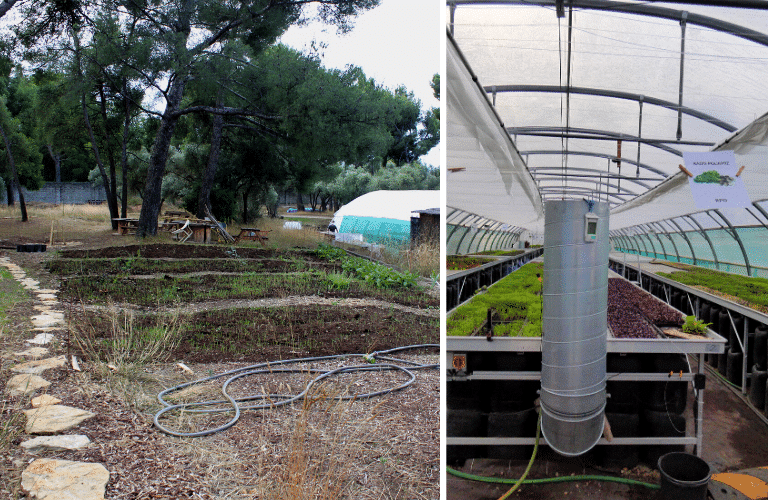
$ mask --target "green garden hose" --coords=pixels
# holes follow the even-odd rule
[[[541,411],[540,409],[537,421],[537,427],[535,443],[533,452],[526,469],[521,477],[499,500],[505,500],[521,486],[529,473],[535,459],[538,449],[540,439],[541,427]]]
[[[507,484],[514,484],[499,500],[505,500],[523,484],[528,485],[556,483],[561,482],[588,481],[592,480],[597,481],[613,482],[636,486],[642,486],[651,489],[660,489],[660,485],[619,477],[595,475],[581,475],[565,476],[537,479],[525,479],[530,471],[536,456],[540,438],[541,420],[541,416],[539,413],[535,444],[532,456],[524,473],[519,479],[511,479],[481,476],[463,472],[454,469],[450,467],[446,468],[448,473],[459,478],[488,483]]]
[[[521,484],[529,485],[581,481],[588,481],[593,480],[598,481],[613,482],[636,486],[642,486],[651,489],[660,489],[660,485],[619,477],[595,475],[576,475],[572,476],[565,476],[536,479],[524,479]],[[463,472],[447,467],[447,472],[452,475],[465,479],[482,482],[504,484],[516,483],[520,479],[512,479],[489,477],[476,475]]]

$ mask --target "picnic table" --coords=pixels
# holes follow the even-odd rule
[[[261,230],[257,228],[241,228],[240,232],[235,238],[236,243],[240,241],[241,239],[246,240],[257,241],[263,245],[261,246],[266,246],[266,242],[268,239],[268,231]]]
[[[135,234],[138,224],[139,219],[133,218],[115,218],[111,220],[118,222],[118,233],[121,235],[131,234]]]

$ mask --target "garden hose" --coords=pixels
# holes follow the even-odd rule
[[[619,477],[595,475],[581,475],[565,476],[537,479],[525,479],[530,471],[536,456],[540,440],[541,420],[541,414],[539,413],[535,443],[533,452],[527,467],[522,476],[518,479],[511,479],[482,476],[472,474],[459,471],[447,466],[446,470],[448,473],[459,478],[488,483],[507,484],[513,484],[512,488],[499,498],[499,500],[505,500],[522,485],[529,485],[593,480],[598,481],[613,482],[636,486],[643,486],[650,489],[660,489],[660,485]]]
[[[422,364],[389,356],[393,353],[420,348],[440,348],[435,344],[420,344],[394,348],[369,354],[347,354],[302,358],[255,364],[182,384],[166,389],[158,394],[158,400],[165,407],[154,415],[154,425],[166,434],[179,437],[198,437],[213,434],[230,428],[240,419],[241,410],[254,409],[269,409],[290,404],[304,398],[315,384],[332,376],[347,373],[374,371],[400,371],[407,377],[406,381],[396,386],[367,393],[336,397],[337,400],[367,399],[401,390],[412,384],[416,380],[415,370],[439,368],[439,364]],[[248,376],[276,373],[294,373],[317,374],[298,394],[254,394],[234,399],[226,390],[232,382]],[[160,417],[167,413],[175,410],[191,413],[211,413],[234,412],[233,417],[226,423],[217,427],[195,432],[180,432],[168,428],[159,422]],[[178,404],[173,404],[166,401],[164,396],[191,386],[222,378],[226,378],[220,390],[225,399]],[[287,365],[311,362],[348,359],[346,358],[363,358],[367,364],[342,367],[330,370],[311,368],[283,368]],[[260,404],[242,404],[254,400],[267,401]]]
[[[546,484],[564,482],[589,481],[593,480],[596,481],[613,482],[635,486],[642,486],[651,489],[660,489],[661,487],[655,484],[620,477],[597,475],[575,475],[571,476],[564,476],[536,479],[526,479],[521,482],[525,485]],[[460,478],[481,482],[503,484],[510,484],[519,481],[518,479],[512,479],[489,477],[476,475],[463,472],[447,467],[447,472],[450,474]]]
[[[527,467],[523,474],[520,478],[512,487],[508,492],[501,496],[499,500],[505,500],[520,487],[523,482],[526,478],[530,471],[535,459],[538,449],[540,439],[541,427],[541,411],[540,409],[537,421],[537,426],[535,443],[532,455],[530,459]]]

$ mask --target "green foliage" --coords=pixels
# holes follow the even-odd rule
[[[685,322],[682,327],[683,332],[691,334],[700,335],[706,335],[708,327],[712,323],[705,323],[702,321],[695,318],[697,317],[690,315],[686,317]]]
[[[478,255],[506,256],[515,256],[524,253],[524,250],[489,250],[487,251],[479,252]]]
[[[720,173],[714,170],[710,170],[702,173],[694,178],[694,182],[701,183],[710,183],[719,184],[721,179]]]
[[[385,266],[358,257],[350,256],[342,249],[328,245],[323,244],[318,246],[316,252],[319,257],[332,262],[340,262],[342,266],[343,271],[377,288],[411,288],[415,286],[417,281],[417,275],[406,272],[399,272]]]
[[[762,278],[741,276],[703,268],[692,267],[688,270],[669,273],[657,273],[660,275],[687,285],[703,287],[754,308],[764,311],[768,310],[768,279]]]
[[[338,290],[342,290],[350,288],[351,284],[354,282],[354,278],[345,273],[330,273],[326,275],[326,280],[330,289]]]
[[[485,324],[489,307],[495,309],[494,335],[529,336],[541,336],[542,307],[541,302],[541,283],[536,275],[543,273],[541,264],[531,263],[524,266],[496,283],[485,292],[476,296],[466,303],[458,307],[447,319],[447,334],[453,336],[464,336],[472,334]]]

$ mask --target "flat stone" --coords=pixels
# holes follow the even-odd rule
[[[60,311],[49,309],[47,312],[36,315],[31,316],[32,321],[39,320],[41,321],[48,320],[51,318],[62,320],[64,319],[64,313]]]
[[[42,294],[50,294],[54,295],[58,293],[58,290],[50,289],[40,289],[35,293]]]
[[[75,427],[85,420],[91,418],[95,415],[90,412],[76,408],[60,405],[50,405],[23,411],[27,418],[25,430],[27,434],[52,434],[64,431]]]
[[[45,293],[38,293],[37,295],[38,299],[45,301],[46,300],[57,302],[56,301],[57,298],[55,294]]]
[[[20,283],[25,287],[23,288],[32,289],[38,289],[39,287],[39,283],[38,281],[31,278],[25,278],[20,280]]]
[[[21,489],[31,498],[43,500],[103,500],[107,483],[109,479],[109,472],[102,464],[50,459],[36,459],[22,473]]]
[[[23,442],[19,445],[29,452],[34,453],[44,451],[54,451],[77,450],[84,448],[90,443],[90,439],[84,435],[59,435],[57,436],[40,436]]]
[[[39,358],[48,354],[49,352],[48,348],[37,347],[33,347],[21,352],[13,353],[17,356],[24,356],[28,357]]]
[[[41,333],[37,335],[32,339],[27,341],[28,343],[40,345],[45,345],[49,343],[54,339],[54,335],[49,333]]]
[[[6,385],[6,391],[11,397],[15,397],[34,392],[35,391],[50,386],[50,382],[36,375],[26,374],[11,376]]]
[[[38,375],[43,373],[44,371],[65,366],[66,364],[66,358],[63,354],[52,358],[31,361],[17,365],[11,368],[11,371],[15,373],[21,373],[34,374]]]
[[[59,317],[45,314],[38,315],[32,318],[32,322],[33,326],[38,327],[51,327],[64,324],[63,317]]]
[[[61,401],[60,399],[55,397],[48,394],[44,394],[31,399],[31,403],[34,408],[50,405],[54,405],[60,403]]]

